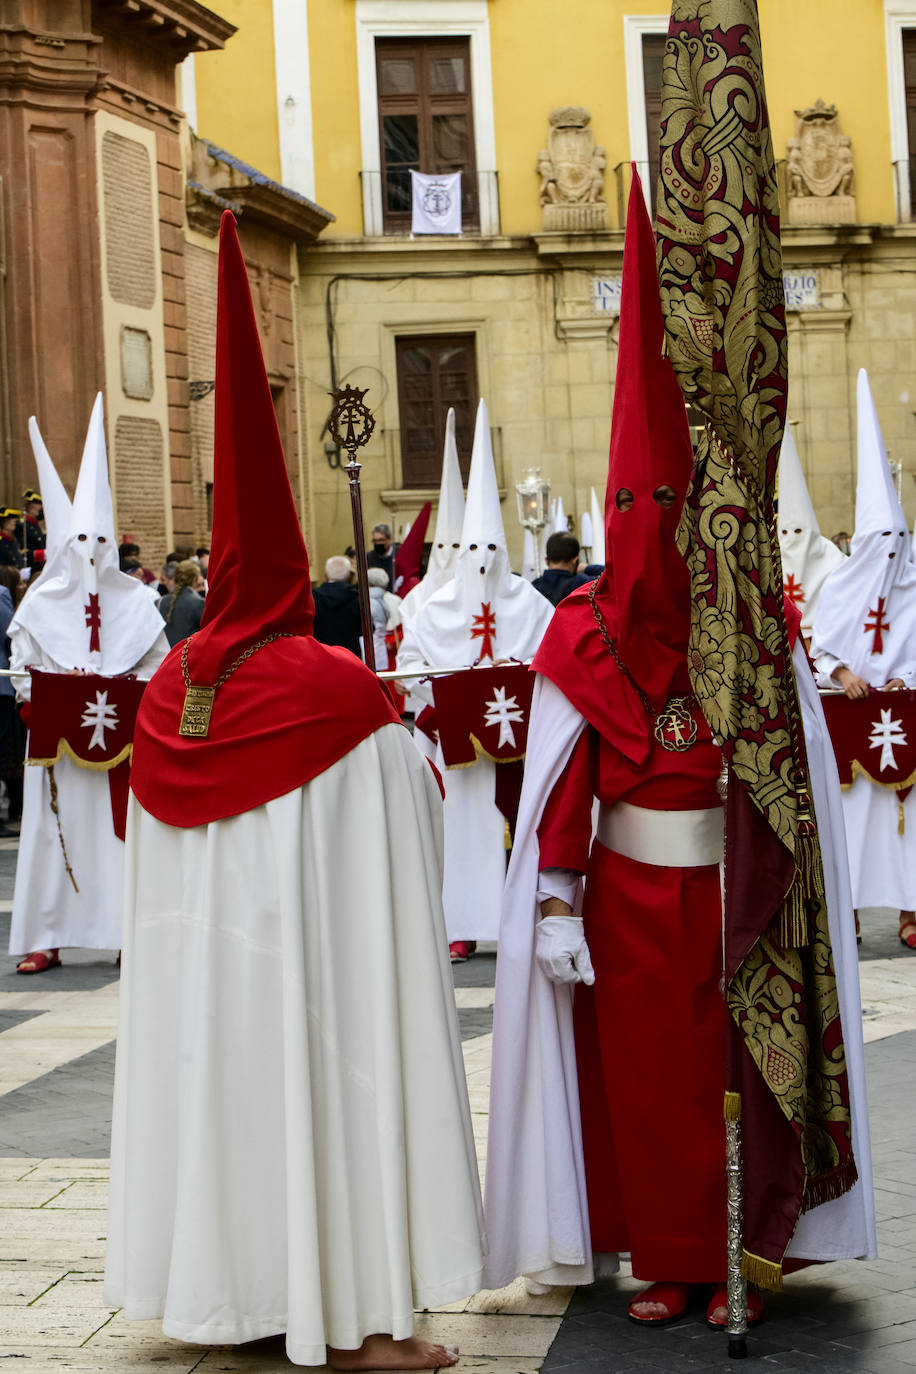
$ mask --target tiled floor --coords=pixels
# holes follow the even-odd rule
[[[164,1339],[157,1323],[128,1323],[102,1303],[108,1141],[118,987],[113,953],[65,952],[65,967],[31,979],[16,976],[12,961],[0,957],[0,1361],[31,1374],[48,1371],[246,1371],[267,1374],[290,1368],[280,1339],[240,1347],[206,1349]],[[754,1336],[745,1370],[858,1370],[865,1374],[916,1374],[916,959],[897,946],[888,914],[865,913],[862,976],[882,1255],[876,1263],[836,1265],[795,1277],[771,1304],[769,1320]],[[418,1330],[463,1350],[459,1370],[475,1374],[533,1374],[544,1371],[713,1370],[728,1365],[722,1342],[694,1318],[651,1335],[624,1321],[626,1299],[637,1285],[624,1276],[572,1296],[567,1289],[531,1298],[520,1283],[419,1318]],[[455,971],[456,995],[479,1159],[483,1162],[486,1134],[495,957],[487,950]],[[0,847],[0,941],[5,942],[15,849]]]

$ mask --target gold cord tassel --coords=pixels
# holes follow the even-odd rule
[[[903,836],[905,833],[905,814],[903,801],[898,801],[898,824],[897,831],[898,835]]]
[[[50,805],[56,821],[60,845],[67,874],[73,886],[75,893],[79,891],[68,857],[62,829],[58,801],[58,791],[53,764],[48,767],[48,773],[50,789]]]

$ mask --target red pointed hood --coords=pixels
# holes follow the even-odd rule
[[[221,221],[218,283],[215,406],[213,520],[206,609],[193,648],[194,681],[211,683],[234,661],[241,649],[271,633],[310,635],[314,617],[308,558],[295,508],[258,335],[247,273],[233,215],[227,210]]]
[[[376,729],[399,719],[376,677],[350,652],[321,645],[312,636],[313,611],[308,560],[291,493],[258,336],[247,277],[233,216],[227,211],[221,224],[217,323],[214,512],[209,592],[200,632],[173,649],[144,693],[135,730],[131,786],[143,808],[168,825],[192,827],[250,810],[302,786],[334,764]],[[194,686],[212,686],[245,652],[269,636],[278,636],[240,663],[216,689],[207,735],[193,739],[179,734],[186,686],[181,653],[187,644],[187,673]]]
[[[403,598],[419,581],[420,564],[431,512],[431,502],[425,502],[397,552],[395,562],[396,586],[391,589]]]
[[[656,267],[655,240],[640,181],[634,168],[627,215],[618,353],[605,510],[606,565],[595,589],[595,602],[625,668],[657,712],[675,692],[689,692],[686,661],[690,619],[689,575],[674,541],[693,465],[693,456],[683,398],[670,362],[663,355],[663,323]],[[613,664],[584,589],[562,600],[534,665],[553,680],[596,727],[637,762],[647,746],[647,718],[639,698]],[[659,503],[660,488],[670,488],[675,497],[667,507]]]
[[[627,219],[617,367],[605,509],[606,565],[596,593],[602,602],[613,601],[618,649],[623,662],[656,709],[662,708],[676,686],[687,692],[686,655],[690,622],[689,572],[676,546],[676,533],[693,465],[693,455],[683,397],[672,366],[663,353],[664,326],[658,287],[655,240],[639,178],[634,169]],[[656,497],[664,487],[673,490],[676,499],[666,509]],[[625,492],[632,493],[632,503],[627,510]]]

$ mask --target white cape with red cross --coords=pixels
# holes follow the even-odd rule
[[[821,592],[815,615],[812,651],[819,672],[827,679],[838,665],[846,666],[872,686],[879,687],[898,676],[909,686],[916,686],[916,563],[911,561],[911,541],[907,521],[897,495],[866,373],[861,371],[858,382],[858,470],[855,530],[849,559],[830,575]]]
[[[508,660],[530,664],[553,613],[553,605],[527,582],[510,571],[485,403],[481,401],[477,418],[466,505],[454,580],[428,600],[408,627],[398,657],[398,667],[404,671],[443,667],[456,671]],[[444,903],[449,940],[496,939],[505,869],[505,819],[494,802],[494,764],[484,757],[471,767],[447,772],[440,752],[437,763],[446,779]],[[431,686],[422,682],[411,684],[412,694],[426,704],[433,702]],[[422,736],[414,736],[422,749]]]
[[[865,372],[859,374],[858,400],[859,460],[856,525],[850,558],[826,581],[815,613],[812,649],[821,687],[837,687],[833,673],[843,665],[877,689],[898,678],[909,688],[916,688],[916,565],[911,560],[911,542],[907,523],[896,492]],[[901,805],[895,793],[860,776],[842,793],[854,906],[916,909],[916,797],[912,792]],[[874,723],[881,724],[877,709]]]
[[[111,491],[109,483],[101,393],[93,406],[72,506],[69,501],[35,425],[32,429],[33,446],[41,489],[55,492],[53,502],[46,502],[49,555],[44,572],[24,598],[10,627],[11,640],[20,626],[62,670],[83,668],[111,677],[128,672],[146,655],[163,631],[163,621],[143,584],[120,571]]]

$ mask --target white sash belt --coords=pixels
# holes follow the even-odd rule
[[[694,867],[717,864],[722,861],[724,852],[724,807],[695,810],[655,810],[620,802],[612,806],[600,805],[596,839],[605,847],[628,858],[650,865],[666,867]]]

